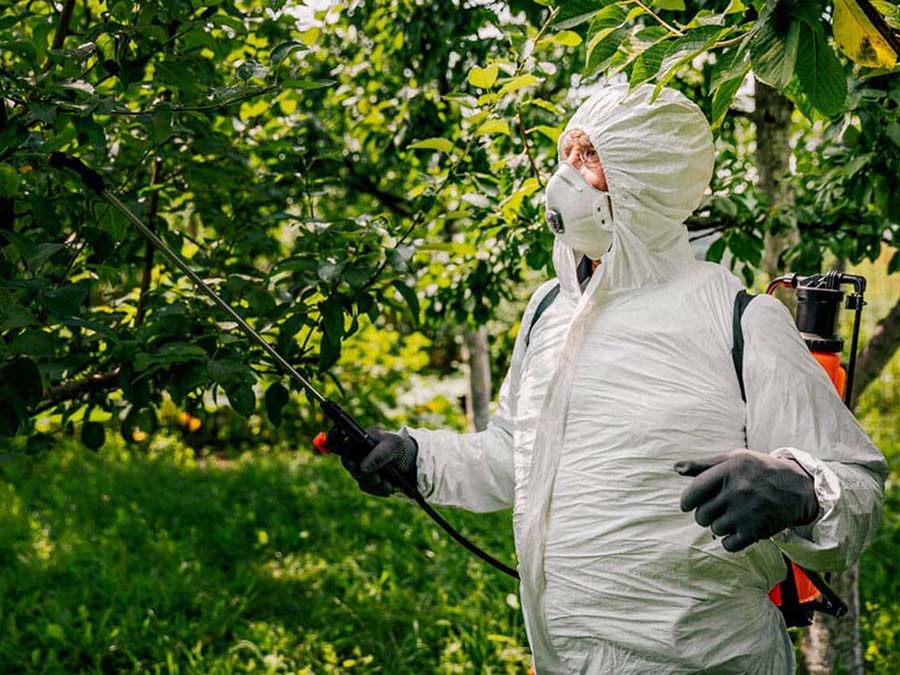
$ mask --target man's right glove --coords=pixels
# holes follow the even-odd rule
[[[402,489],[400,485],[392,482],[378,473],[381,468],[389,464],[411,485],[415,487],[417,480],[417,471],[416,462],[418,447],[414,439],[404,431],[399,434],[386,431],[377,427],[371,427],[365,430],[378,444],[360,461],[341,456],[342,464],[357,481],[361,490],[370,494],[384,497]],[[340,448],[334,448],[335,454],[341,454]]]

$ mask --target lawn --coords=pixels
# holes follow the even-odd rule
[[[96,455],[69,441],[38,458],[20,456],[0,468],[0,672],[92,672],[227,673],[234,672],[383,673],[525,672],[529,658],[514,582],[485,566],[439,533],[411,502],[384,502],[362,495],[334,458],[314,457],[308,450],[196,462],[174,442],[164,441],[151,457],[106,448]],[[452,512],[452,520],[510,563],[512,546],[508,513],[478,516]]]

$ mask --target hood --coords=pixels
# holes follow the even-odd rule
[[[712,175],[714,160],[713,138],[709,124],[699,107],[678,91],[665,87],[651,104],[654,86],[642,85],[630,92],[627,84],[606,86],[586,100],[569,120],[564,133],[575,128],[584,131],[596,148],[606,175],[614,219],[613,245],[597,272],[602,276],[592,287],[610,292],[629,290],[665,281],[694,259],[683,222],[699,205]],[[554,249],[554,262],[563,292],[575,299],[581,294],[576,269],[582,254],[557,240]]]

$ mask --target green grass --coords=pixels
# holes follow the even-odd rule
[[[376,500],[360,493],[335,459],[285,452],[198,465],[178,451],[147,458],[106,450],[95,456],[71,441],[39,458],[21,456],[3,467],[0,488],[0,672],[93,672],[228,673],[232,672],[385,673],[526,672],[529,658],[513,581],[488,568],[440,534],[412,503]],[[510,561],[512,548],[508,513],[477,517],[456,512],[450,517],[483,544]]]

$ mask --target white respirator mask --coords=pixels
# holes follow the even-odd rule
[[[613,220],[609,193],[592,187],[570,163],[564,161],[548,182],[546,189],[546,217],[549,228],[557,238],[576,251],[583,253],[593,260],[601,258],[611,247],[613,236]]]

